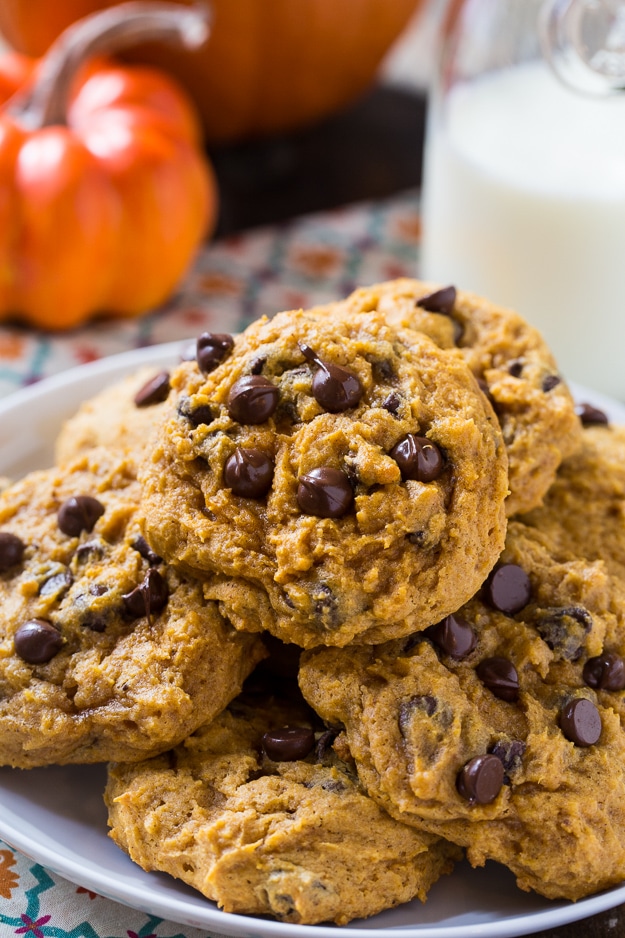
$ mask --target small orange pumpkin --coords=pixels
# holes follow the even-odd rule
[[[198,122],[190,102],[172,79],[154,68],[121,66],[93,57],[140,35],[180,42],[195,32],[196,40],[206,36],[206,22],[198,9],[183,11],[174,4],[129,3],[88,17],[66,30],[39,64],[16,55],[0,58],[0,194],[0,319],[16,316],[44,329],[67,329],[100,312],[133,317],[161,303],[172,293],[216,216],[216,187],[212,171],[201,149]]]
[[[349,104],[371,84],[382,58],[424,0],[211,0],[212,20],[211,41],[190,55],[154,42],[129,53],[131,60],[161,66],[179,79],[190,92],[201,114],[206,137],[212,143],[286,131],[309,124]],[[14,49],[40,56],[63,28],[77,18],[105,6],[112,6],[115,0],[1,0],[0,5],[0,29]],[[177,0],[185,6],[194,0]]]

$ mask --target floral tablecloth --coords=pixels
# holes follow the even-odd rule
[[[340,210],[308,216],[275,227],[259,229],[206,245],[176,296],[163,308],[139,320],[95,322],[65,335],[48,335],[13,326],[0,327],[0,396],[60,371],[125,350],[194,336],[204,330],[237,331],[262,314],[270,315],[282,309],[305,307],[337,299],[349,293],[354,287],[406,275],[414,276],[417,270],[419,234],[418,193],[407,192],[381,203],[350,206]],[[124,907],[65,880],[0,842],[0,938],[19,935],[29,938],[205,938],[210,933],[183,926]]]

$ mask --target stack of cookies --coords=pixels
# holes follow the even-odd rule
[[[491,859],[510,867],[522,889],[574,900],[625,881],[625,432],[588,404],[577,408],[541,335],[513,312],[452,288],[402,280],[362,289],[338,303],[256,321],[238,337],[205,332],[171,372],[136,374],[84,404],[58,437],[57,466],[14,483],[0,497],[0,673],[1,763],[18,767],[109,761],[106,795],[112,837],[141,867],[166,871],[190,884],[229,912],[272,915],[285,922],[347,922],[420,897],[465,854],[474,866]]]

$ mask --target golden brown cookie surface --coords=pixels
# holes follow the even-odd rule
[[[184,364],[172,376],[176,409],[162,426],[157,446],[141,472],[149,540],[168,560],[189,571],[208,571],[223,578],[210,584],[205,595],[220,601],[237,628],[263,630],[305,646],[378,641],[426,627],[459,606],[475,591],[491,568],[503,544],[507,482],[505,450],[494,413],[458,352],[441,350],[420,333],[391,329],[379,312],[339,318],[322,309],[281,314],[248,327],[215,370],[203,375],[196,364]]]
[[[256,638],[236,633],[220,615],[215,604],[204,601],[201,587],[165,566],[142,538],[137,517],[139,494],[135,463],[127,457],[96,448],[66,467],[33,473],[0,495],[0,763],[19,767],[142,758],[171,746],[224,707],[238,691],[246,675],[264,652]]]
[[[514,311],[494,304],[483,298],[467,292],[410,279],[402,279],[357,290],[345,303],[354,312],[376,308],[382,310],[392,323],[400,323],[425,333],[443,348],[457,347],[476,377],[483,381],[500,421],[509,461],[509,481],[511,493],[506,504],[508,516],[529,510],[541,502],[561,461],[575,450],[580,441],[580,427],[569,391],[558,372],[556,363],[541,334]]]
[[[106,796],[113,839],[143,868],[164,870],[192,885],[229,912],[272,915],[283,921],[304,924],[328,921],[344,924],[354,918],[368,916],[419,896],[423,901],[430,886],[459,859],[459,850],[433,836],[394,821],[365,794],[351,768],[335,756],[318,732],[316,742],[309,715],[298,703],[242,695],[209,726],[202,727],[173,752],[139,764],[110,766]]]
[[[622,718],[625,677],[625,646],[620,585],[609,578],[602,563],[561,557],[543,534],[511,521],[506,549],[481,597],[465,605],[455,617],[425,634],[371,648],[323,649],[303,653],[299,682],[308,701],[330,725],[345,727],[338,741],[355,760],[359,776],[368,793],[397,819],[434,831],[465,847],[475,866],[491,858],[511,867],[520,886],[553,897],[579,898],[625,880],[625,850],[622,833],[625,817],[625,735]]]

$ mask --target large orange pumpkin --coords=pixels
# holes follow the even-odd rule
[[[369,85],[383,56],[423,0],[212,0],[213,19],[211,40],[202,50],[188,55],[160,46],[142,47],[131,58],[165,67],[187,85],[200,111],[208,140],[223,141],[287,130],[310,123],[346,105]],[[0,29],[14,48],[32,55],[40,55],[67,24],[94,10],[115,4],[107,0],[1,0],[0,5]],[[176,0],[187,5],[191,0]]]
[[[118,316],[135,316],[164,301],[174,289],[215,217],[216,191],[212,171],[199,144],[199,127],[191,103],[170,76],[147,66],[120,66],[92,56],[118,45],[129,34],[183,36],[186,23],[199,32],[203,20],[188,10],[181,25],[180,11],[170,3],[134,4],[98,13],[66,30],[41,62],[26,60],[11,52],[0,57],[0,320],[15,316],[47,330],[70,328],[103,311]]]

